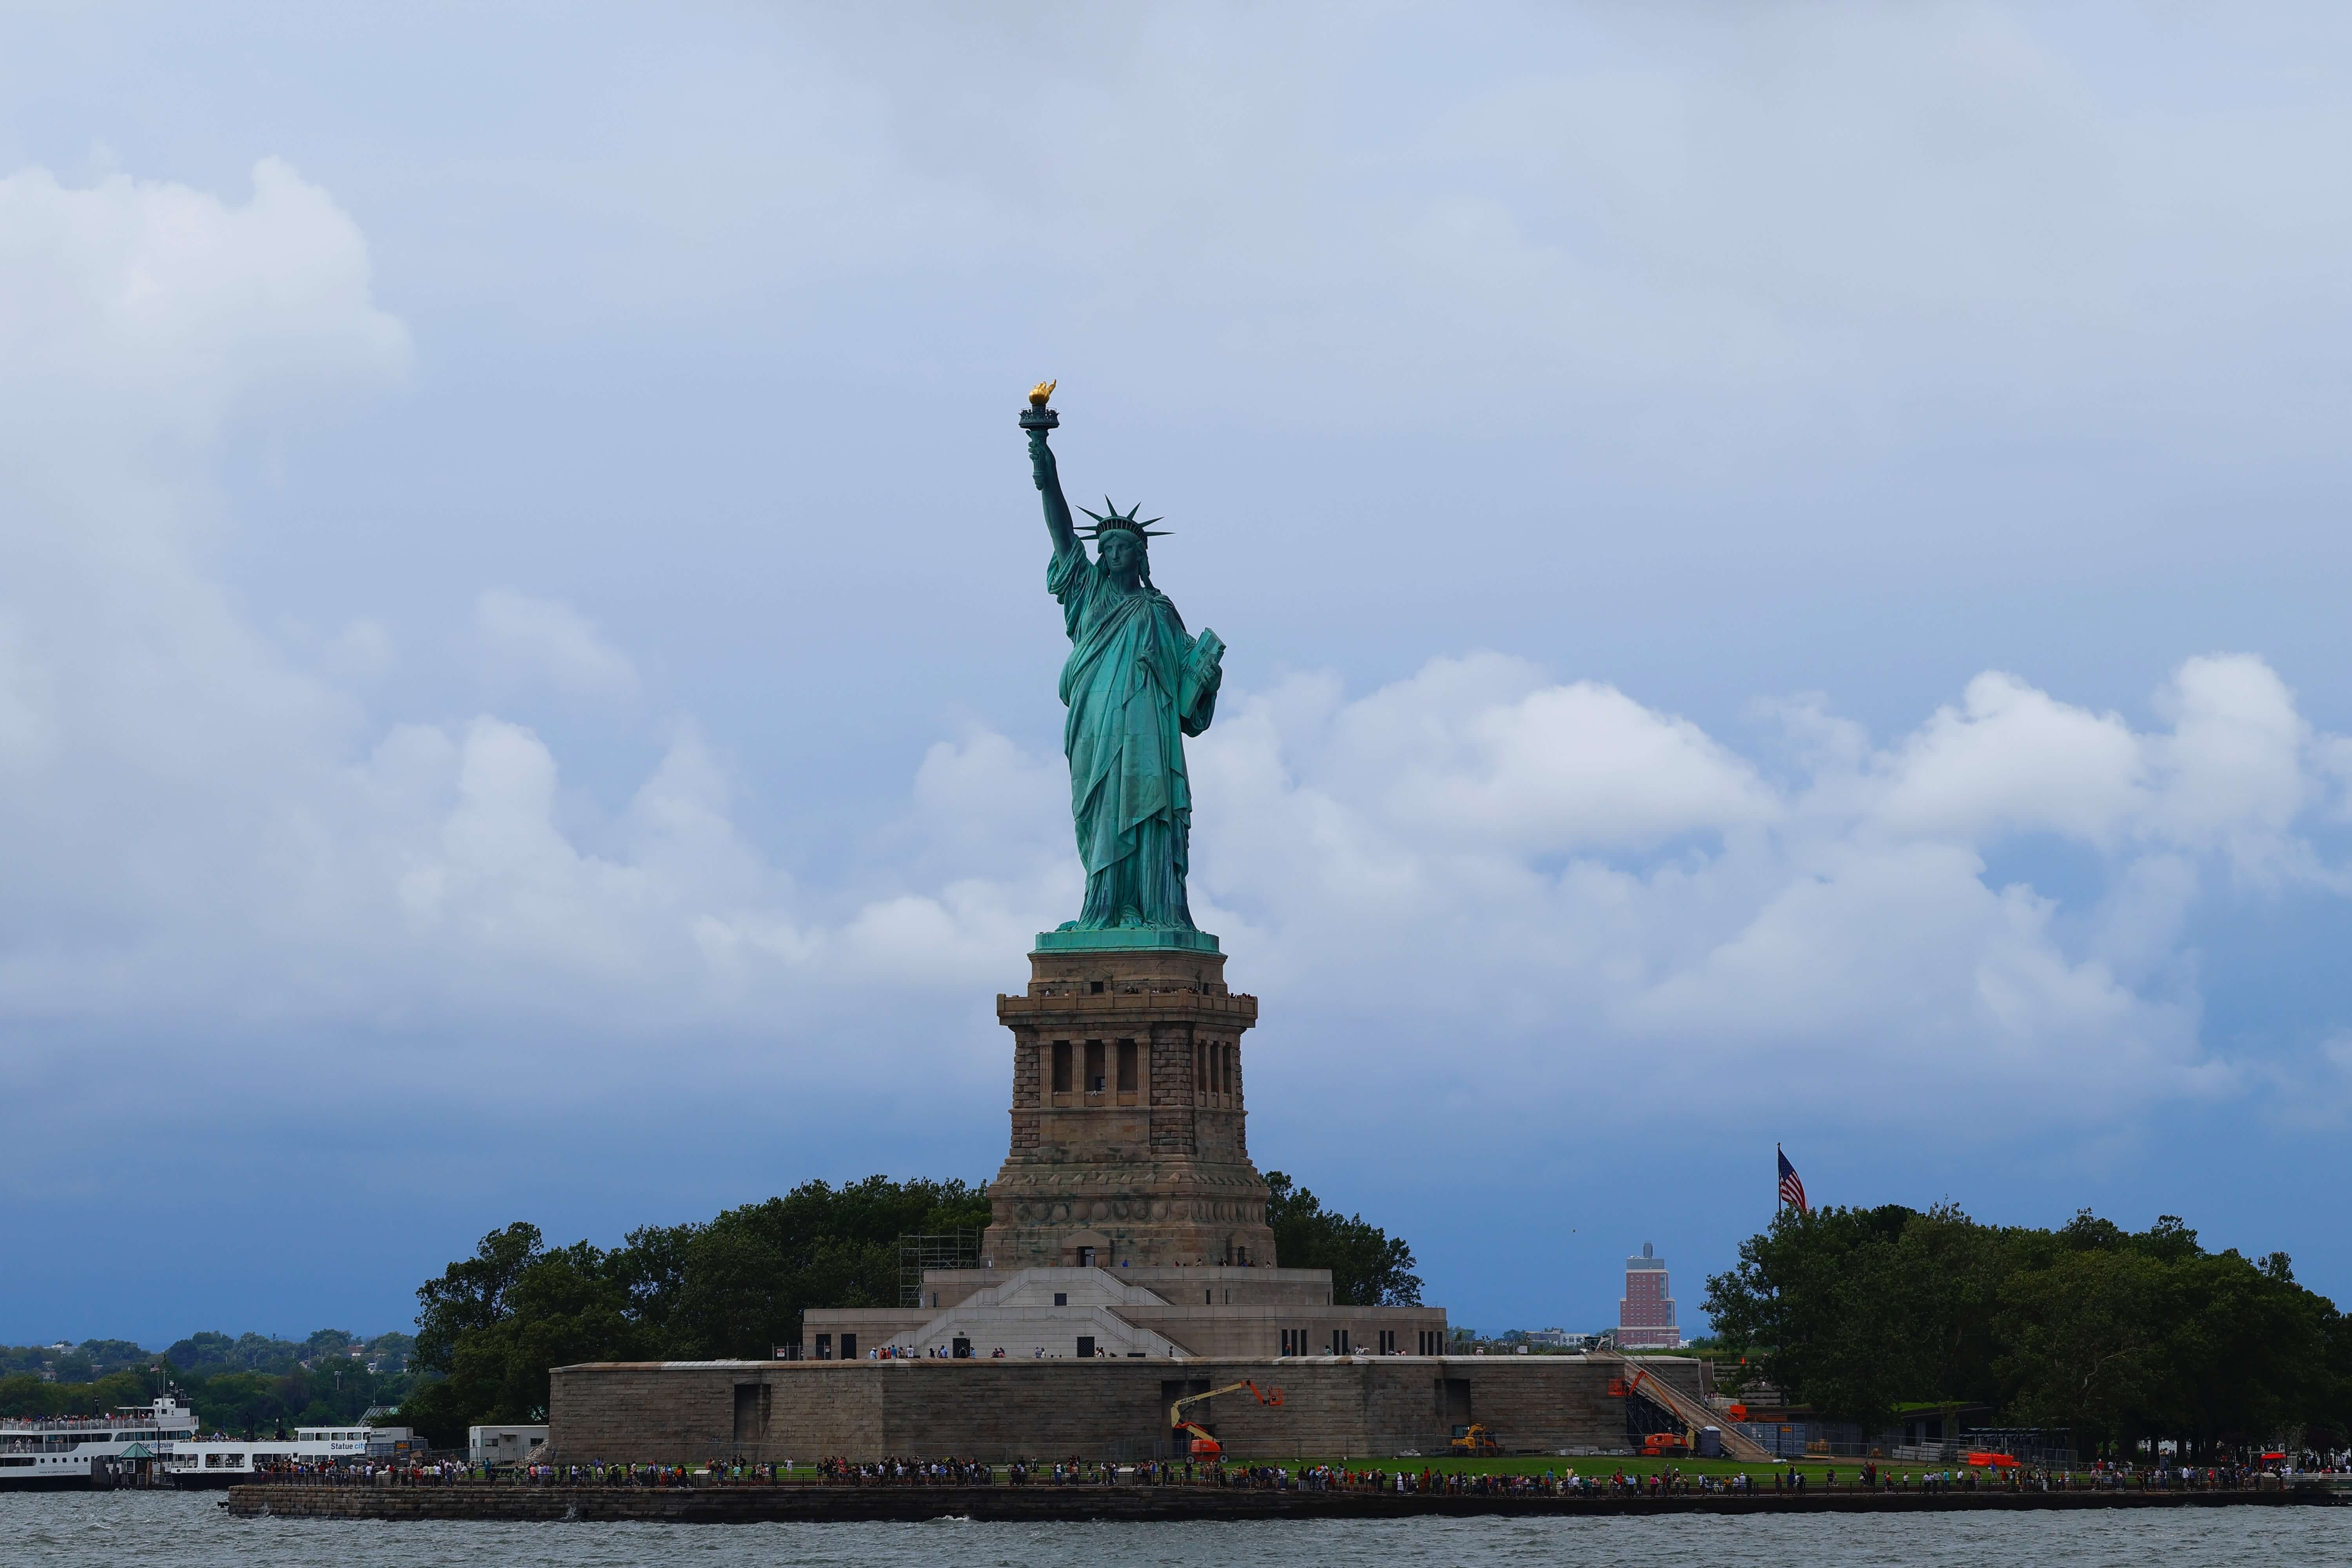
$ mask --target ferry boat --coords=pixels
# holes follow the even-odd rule
[[[295,1428],[293,1438],[250,1440],[215,1436],[178,1442],[161,1468],[173,1486],[181,1489],[217,1489],[250,1481],[278,1461],[344,1463],[370,1458],[396,1458],[412,1446],[408,1428],[353,1426]]]
[[[194,1437],[197,1423],[194,1413],[170,1390],[146,1405],[123,1406],[106,1415],[0,1419],[0,1491],[85,1489],[112,1485],[142,1463],[167,1460],[176,1447]]]
[[[294,1436],[252,1440],[232,1436],[205,1436],[172,1446],[172,1454],[162,1471],[180,1490],[205,1490],[220,1486],[239,1486],[282,1459],[301,1465],[338,1465],[368,1458],[392,1458],[410,1444],[408,1427],[294,1427]]]

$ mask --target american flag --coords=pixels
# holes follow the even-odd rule
[[[1781,1203],[1795,1205],[1801,1213],[1809,1214],[1810,1210],[1802,1183],[1796,1171],[1776,1144],[1779,1168],[1779,1198]]]

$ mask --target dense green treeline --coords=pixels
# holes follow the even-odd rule
[[[2296,1284],[2285,1253],[2251,1261],[2234,1250],[2209,1253],[2179,1217],[2163,1216],[2147,1232],[2129,1233],[2085,1210],[2059,1230],[1980,1225],[1949,1205],[1923,1212],[1893,1206],[1781,1212],[1769,1230],[1743,1243],[1737,1267],[1709,1279],[1706,1306],[1725,1350],[1746,1355],[1754,1373],[1824,1415],[1879,1427],[1903,1405],[1950,1401],[1990,1406],[2006,1424],[2070,1428],[2084,1447],[2173,1438],[2196,1450],[2264,1442],[2301,1430],[2312,1444],[2340,1445],[2352,1434],[2352,1325],[2329,1300]]]
[[[89,1382],[118,1370],[144,1368],[154,1362],[156,1354],[131,1342],[116,1340],[88,1340],[78,1345],[60,1344],[47,1346],[0,1346],[0,1375],[28,1373],[49,1381]]]
[[[1283,1172],[1265,1173],[1271,1193],[1265,1217],[1276,1237],[1276,1261],[1283,1268],[1328,1268],[1333,1273],[1333,1300],[1336,1304],[1362,1306],[1420,1305],[1422,1283],[1411,1247],[1401,1237],[1392,1237],[1358,1215],[1344,1217],[1323,1208],[1312,1192],[1297,1185]]]
[[[983,1229],[990,1216],[985,1195],[959,1180],[892,1182],[878,1175],[835,1188],[822,1181],[807,1182],[785,1195],[727,1211],[709,1222],[638,1228],[610,1251],[583,1242],[549,1249],[537,1227],[521,1222],[485,1236],[476,1252],[420,1288],[416,1363],[439,1377],[418,1389],[403,1407],[402,1420],[442,1446],[461,1445],[468,1424],[544,1418],[551,1366],[596,1360],[766,1358],[778,1345],[798,1342],[803,1310],[814,1306],[885,1306],[898,1304],[899,1236]]]
[[[121,1342],[93,1342],[34,1370],[13,1371],[0,1377],[0,1416],[26,1417],[105,1414],[125,1405],[144,1405],[162,1393],[167,1381],[193,1408],[204,1430],[261,1434],[299,1426],[352,1425],[371,1407],[397,1405],[407,1394],[414,1380],[406,1365],[412,1337],[394,1332],[364,1342],[342,1331],[327,1330],[299,1342],[247,1334],[235,1339],[217,1331],[194,1334],[157,1353]],[[71,1375],[108,1357],[132,1363],[94,1377]]]
[[[336,1358],[359,1361],[380,1372],[395,1373],[404,1370],[415,1345],[413,1335],[394,1331],[365,1338],[340,1330],[323,1329],[299,1342],[249,1332],[234,1338],[217,1331],[202,1331],[174,1342],[161,1354],[175,1367],[185,1372],[215,1367],[261,1373],[280,1373],[324,1363]]]
[[[164,1363],[183,1373],[213,1368],[281,1373],[334,1358],[362,1361],[373,1372],[396,1373],[404,1370],[415,1345],[414,1336],[395,1331],[365,1338],[341,1330],[321,1329],[299,1342],[249,1332],[235,1337],[217,1331],[201,1331],[178,1341],[159,1352],[122,1340],[87,1340],[77,1345],[0,1346],[0,1375],[27,1373],[50,1383],[84,1384],[123,1370],[142,1371]]]
[[[461,1445],[469,1424],[543,1418],[552,1366],[600,1360],[766,1358],[776,1347],[802,1341],[802,1313],[811,1307],[893,1306],[899,1302],[898,1241],[903,1235],[984,1229],[990,1208],[983,1192],[961,1181],[890,1180],[879,1175],[838,1186],[810,1181],[783,1196],[727,1211],[709,1222],[639,1228],[609,1251],[583,1242],[551,1249],[536,1226],[520,1222],[484,1237],[475,1253],[421,1287],[415,1363],[430,1376],[404,1403],[400,1419],[441,1446]],[[1357,1216],[1339,1216],[1276,1172],[1269,1215],[1284,1265],[1333,1268],[1337,1299],[1352,1303],[1418,1300],[1412,1249]]]
[[[0,1377],[0,1417],[15,1418],[106,1414],[121,1405],[147,1403],[162,1390],[163,1375],[143,1369],[117,1371],[90,1381],[66,1383],[48,1381],[33,1373],[13,1372]]]
[[[121,1406],[144,1404],[161,1393],[165,1376],[194,1410],[203,1430],[260,1435],[292,1426],[352,1425],[371,1407],[397,1405],[409,1392],[410,1374],[370,1374],[363,1370],[298,1369],[283,1373],[226,1372],[210,1375],[123,1370],[86,1384],[50,1383],[27,1373],[0,1377],[0,1416],[20,1417],[107,1414]]]

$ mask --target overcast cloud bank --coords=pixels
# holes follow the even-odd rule
[[[551,1011],[610,1037],[694,1018],[768,1018],[835,986],[963,990],[997,980],[1076,895],[1060,764],[982,731],[937,746],[908,790],[906,822],[861,889],[799,886],[730,819],[730,779],[684,716],[661,764],[617,815],[568,806],[551,745],[511,717],[372,718],[362,692],[247,624],[205,558],[204,450],[237,401],[284,407],[319,388],[351,394],[398,378],[405,334],[369,300],[364,247],[329,198],[279,163],[263,163],[246,203],[119,178],[77,192],[35,173],[0,183],[16,478],[38,502],[13,509],[12,553],[38,566],[8,605],[0,709],[0,831],[14,866],[0,992],[16,1016],[425,1016]],[[2039,1083],[2051,1115],[2107,1120],[2150,1098],[2228,1093],[2242,1079],[2196,1040],[2200,1002],[2179,923],[2194,898],[2258,898],[2286,884],[2348,889],[2297,826],[2343,812],[2348,741],[2312,731],[2278,674],[2252,656],[2196,656],[2164,683],[2155,732],[1990,671],[1905,736],[1879,743],[1816,698],[1777,705],[1768,753],[1753,757],[1604,683],[1559,681],[1512,655],[1470,653],[1351,700],[1336,676],[1309,674],[1234,700],[1194,753],[1201,796],[1196,910],[1294,1007],[1412,975],[1396,1011],[1444,1016],[1455,995],[1490,996],[1496,1040],[1533,1064],[1655,1047],[1694,1075],[1754,1063],[1873,1063],[1879,1115],[1945,1113],[1916,1092],[1958,1059],[1985,1097]],[[635,666],[567,604],[485,589],[477,611],[486,666],[583,696],[636,696]],[[1988,852],[2041,834],[2095,852],[2106,886],[2082,908],[1988,873]]]
[[[490,8],[435,26],[13,16],[0,78],[30,110],[1,120],[0,278],[0,1024],[11,1147],[66,1155],[132,1128],[210,1126],[167,1163],[22,1176],[62,1265],[21,1334],[122,1334],[120,1226],[218,1259],[223,1299],[344,1299],[193,1194],[284,1188],[266,1153],[372,1150],[391,1229],[339,1255],[371,1328],[481,1226],[524,1214],[604,1238],[827,1173],[982,1173],[1001,1149],[1003,1042],[987,1002],[1076,900],[1035,521],[1003,398],[1047,373],[1069,389],[1072,482],[1137,484],[1179,521],[1160,580],[1237,649],[1218,725],[1196,748],[1195,908],[1267,1005],[1252,1058],[1260,1152],[1416,1237],[1435,1293],[1464,1307],[1612,1300],[1611,1261],[1644,1237],[1703,1268],[1769,1209],[1769,1142],[1797,1136],[1817,1196],[1936,1199],[2049,1223],[2084,1201],[2234,1215],[2221,1238],[2342,1278],[2342,1223],[2274,1203],[2278,1150],[2320,1150],[2352,1106],[2352,1005],[2331,969],[2352,917],[2352,721],[2339,647],[2348,240],[2340,14],[2275,22],[1951,5],[1882,10],[1229,10],[598,12],[563,35]],[[1495,1168],[1537,1182],[1537,1216],[1485,1207]],[[885,596],[922,609],[868,637]]]
[[[800,887],[730,818],[730,779],[683,715],[661,764],[615,815],[567,811],[558,755],[511,717],[381,721],[325,658],[304,664],[242,620],[204,557],[203,447],[236,400],[287,404],[311,386],[359,391],[399,374],[405,338],[368,298],[363,247],[329,198],[272,162],[242,205],[122,179],[75,193],[35,174],[0,185],[11,250],[12,346],[40,325],[13,457],[43,503],[16,510],[14,547],[44,574],[10,605],[0,777],[13,943],[0,989],[16,1016],[307,1020],[545,1013],[612,1040],[694,1019],[769,1031],[777,1016],[834,1017],[824,993],[890,983],[945,996],[997,982],[1076,895],[1059,765],[982,730],[936,747],[908,787],[905,830],[877,889]],[[1780,704],[1757,756],[1604,684],[1559,680],[1520,658],[1437,657],[1411,678],[1352,698],[1328,674],[1235,695],[1196,753],[1201,807],[1197,910],[1292,1010],[1388,985],[1398,1016],[1454,1017],[1453,998],[1488,997],[1491,1018],[1447,1043],[1567,1066],[1656,1047],[1675,1073],[1703,1078],[1755,1064],[1836,1065],[1887,1120],[1947,1116],[1954,1095],[2005,1098],[2028,1084],[2046,1115],[2099,1122],[2156,1098],[2232,1093],[2243,1075],[2198,1044],[2199,994],[2180,922],[2192,900],[2347,885],[2298,825],[2344,809],[2346,741],[2313,732],[2274,670],[2248,655],[2190,658],[2162,689],[2170,728],[2147,732],[1993,672],[1906,734],[1879,743],[1818,699]],[[476,620],[492,665],[581,696],[635,697],[635,667],[570,606],[501,589],[481,593]],[[2105,886],[2084,906],[1986,875],[1989,852],[2042,835],[2095,853]],[[91,440],[24,440],[39,406],[126,383],[152,390],[72,421]],[[1363,1049],[1412,1049],[1415,1029]],[[822,1027],[784,1047],[830,1049]]]

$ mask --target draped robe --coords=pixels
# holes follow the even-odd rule
[[[1191,799],[1181,737],[1204,732],[1213,715],[1222,647],[1212,634],[1192,637],[1172,604],[1146,582],[1131,592],[1122,589],[1075,541],[1048,565],[1047,587],[1062,605],[1072,647],[1061,675],[1060,694],[1067,708],[1065,736],[1077,847],[1088,878],[1081,919],[1063,929],[1088,930],[1126,926],[1194,931],[1186,896]]]

